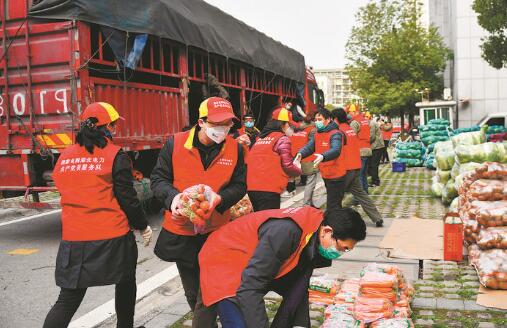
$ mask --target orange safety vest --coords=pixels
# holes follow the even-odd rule
[[[392,137],[393,133],[393,129],[392,129],[388,131],[384,131],[383,128],[381,132],[382,134],[383,140],[390,140]]]
[[[280,132],[273,132],[263,138],[259,138],[250,150],[248,162],[247,177],[247,191],[259,191],[281,193],[285,188],[288,182],[288,176],[283,170],[280,155],[274,151],[274,147],[277,142],[284,134]]]
[[[359,113],[355,116],[354,116],[353,120],[357,121],[360,125],[360,129],[358,135],[359,140],[360,144],[360,148],[371,148],[370,139],[370,125],[369,120],[365,118],[363,114]]]
[[[199,151],[193,145],[193,141],[196,130],[194,128],[189,131],[178,133],[174,135],[174,145],[172,157],[174,179],[173,184],[176,189],[181,192],[187,188],[199,184],[205,184],[212,188],[212,190],[218,193],[221,189],[229,183],[238,160],[238,144],[232,137],[227,136],[224,144],[219,154],[205,171],[203,167]],[[163,228],[175,234],[189,236],[196,235],[192,222],[189,219],[183,222],[179,220],[174,220],[170,211],[166,209],[164,217]],[[230,221],[230,211],[228,210],[221,214],[215,210],[210,217],[210,225],[205,232],[213,231]]]
[[[305,207],[267,210],[252,213],[235,220],[210,235],[199,254],[200,274],[200,285],[204,305],[209,306],[226,298],[234,297],[241,283],[242,272],[246,268],[258,245],[258,230],[263,223],[270,219],[290,218],[301,228],[302,233],[298,248],[281,266],[275,278],[280,278],[295,268],[298,263],[301,253],[313,234],[316,233],[323,219],[323,212],[310,206]]]
[[[309,136],[311,131],[314,127],[313,126],[309,126],[304,129],[303,130],[293,134],[291,137],[292,149],[292,156],[296,156],[297,152],[307,144],[309,140]],[[314,156],[309,156],[301,160],[301,163],[305,163],[310,162],[314,160]]]
[[[109,141],[105,148],[94,147],[93,155],[78,144],[71,145],[61,153],[53,172],[53,179],[61,195],[62,217],[62,240],[69,241],[87,241],[111,239],[125,235],[130,229],[127,217],[121,208],[113,192],[113,183],[112,170],[115,157],[121,148]]]
[[[349,124],[345,123],[340,123],[339,126],[340,129],[346,136],[347,143],[343,147],[342,152],[343,156],[341,157],[345,163],[346,171],[352,170],[361,169],[360,146],[359,140],[355,131],[351,128]]]
[[[336,159],[320,163],[319,168],[320,173],[322,178],[329,179],[334,179],[342,177],[346,174],[346,168],[342,160],[342,153]],[[327,132],[319,132],[315,133],[314,137],[315,141],[315,154],[322,154],[330,149],[330,142],[331,136],[337,133],[343,133],[338,130],[334,129]],[[343,148],[343,141],[342,146]]]

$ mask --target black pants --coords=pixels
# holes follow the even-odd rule
[[[372,179],[372,184],[376,185],[380,185],[379,170],[380,160],[384,148],[380,148],[382,149],[375,149],[372,151],[372,155],[369,160],[368,163],[368,172]]]
[[[280,203],[281,197],[279,193],[272,192],[252,191],[248,191],[248,195],[252,204],[254,212],[269,209],[279,209],[281,205]]]
[[[294,179],[293,181],[289,181],[286,187],[287,192],[294,192],[292,191],[296,190],[296,182]]]
[[[342,201],[344,197],[345,189],[345,176],[337,179],[323,179],[325,184],[327,196],[327,209],[329,210],[334,209],[338,209],[342,208]]]
[[[305,186],[307,181],[307,175],[301,175],[300,178],[300,185]]]
[[[79,307],[86,293],[87,288],[69,289],[62,287],[57,301],[48,314],[45,320],[43,328],[63,328],[68,326],[72,318]],[[137,289],[135,280],[116,284],[115,293],[115,308],[117,316],[117,328],[133,328],[136,297],[136,289]]]
[[[381,160],[379,161],[384,162],[390,162],[389,156],[388,153],[389,140],[384,140],[384,144],[385,146],[382,153]]]

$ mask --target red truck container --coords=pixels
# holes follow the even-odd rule
[[[51,171],[60,151],[73,143],[78,125],[79,114],[90,102],[103,101],[111,103],[126,120],[119,124],[115,142],[131,154],[136,169],[148,177],[155,163],[158,153],[168,136],[197,121],[198,106],[202,99],[201,91],[207,73],[214,75],[228,91],[236,113],[239,117],[249,108],[259,118],[258,123],[262,126],[267,118],[267,114],[272,107],[283,102],[297,101],[297,81],[238,60],[166,38],[150,35],[135,70],[120,69],[101,26],[78,20],[59,20],[37,19],[26,17],[33,0],[0,0],[2,50],[0,62],[0,191],[20,191],[34,193],[51,189]],[[312,72],[307,70],[304,95],[307,113],[314,112],[323,99]]]

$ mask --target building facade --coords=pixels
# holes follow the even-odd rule
[[[438,29],[448,47],[452,49],[455,57],[448,64],[444,75],[445,86],[451,88],[453,99],[457,100],[457,107],[455,118],[458,127],[467,127],[478,123],[481,118],[489,114],[507,111],[507,68],[498,70],[490,66],[481,56],[481,39],[487,35],[486,31],[480,27],[477,21],[477,15],[472,8],[473,0],[425,0],[423,7],[425,11],[422,18],[425,23],[435,25]]]
[[[357,102],[361,99],[351,91],[351,80],[344,69],[338,68],[333,69],[315,69],[314,72],[319,88],[323,91],[325,98],[325,103],[335,106],[343,106],[351,102]]]

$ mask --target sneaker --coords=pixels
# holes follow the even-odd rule
[[[288,192],[289,191],[284,191],[281,195],[282,198],[287,198],[292,197],[296,195],[296,191]]]
[[[383,227],[383,220],[381,219],[375,223],[376,227]]]

